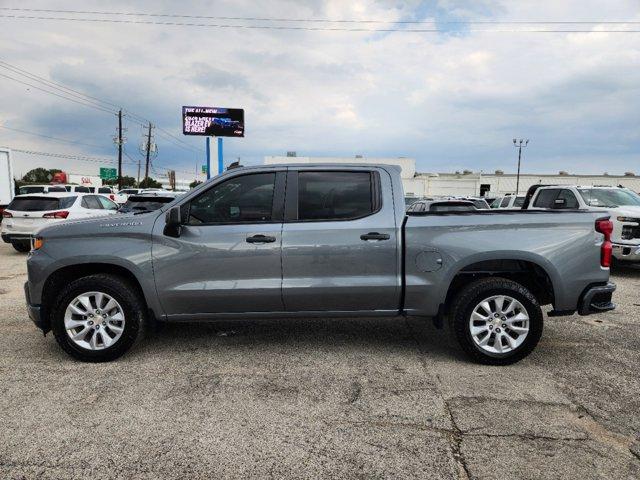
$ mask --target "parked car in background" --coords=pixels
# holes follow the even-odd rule
[[[92,187],[84,185],[78,185],[68,184],[64,186],[67,192],[82,193],[93,193],[91,189]]]
[[[441,211],[429,203],[429,211],[406,213],[400,167],[357,164],[303,164],[248,167],[225,171],[158,210],[141,215],[125,214],[114,220],[95,219],[42,229],[34,240],[34,247],[27,261],[28,279],[25,290],[30,319],[45,332],[51,330],[62,349],[82,361],[109,361],[121,356],[133,345],[145,321],[204,321],[216,319],[335,317],[415,317],[432,320],[440,328],[447,320],[464,351],[475,361],[497,365],[511,364],[531,353],[542,335],[544,315],[540,305],[553,305],[551,315],[590,314],[613,309],[612,295],[616,285],[609,283],[610,225],[607,212],[571,211],[566,212],[478,210],[468,201],[453,211],[448,200]]]
[[[504,195],[506,196],[496,198],[490,206],[490,208],[497,209],[507,209],[522,208],[525,200],[525,195]]]
[[[533,210],[570,210],[575,209],[610,213],[613,229],[611,236],[613,251],[613,255],[616,260],[636,262],[640,261],[640,195],[631,190],[620,187],[566,186],[568,185],[542,186],[535,186],[530,188],[527,196],[530,200],[526,204],[527,208]]]
[[[471,197],[457,196],[452,197],[448,197],[452,200],[459,200],[468,201],[472,203],[478,209],[489,209],[490,207],[489,203],[485,199],[481,197]]]
[[[24,185],[18,188],[18,195],[41,193],[58,192],[65,192],[70,191],[65,188],[65,185],[50,185]]]
[[[14,197],[15,191],[11,153],[8,149],[4,149],[0,148],[0,223],[2,219],[1,214]]]
[[[117,204],[101,195],[87,194],[77,194],[66,192],[51,192],[53,193],[17,195],[4,211],[1,232],[2,240],[7,243],[11,243],[14,248],[21,252],[28,252],[30,248],[30,239],[39,229],[52,224],[69,219],[78,219],[115,214],[118,208]]]
[[[125,203],[119,210],[120,213],[143,213],[157,210],[158,209],[173,201],[178,195],[172,192],[144,192],[136,195],[130,195]]]
[[[432,212],[453,212],[476,211],[478,210],[472,201],[448,199],[428,199],[426,200],[420,200],[414,203],[407,209],[407,213]]]

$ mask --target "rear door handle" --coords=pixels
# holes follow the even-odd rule
[[[361,234],[360,239],[365,241],[370,240],[375,240],[379,241],[386,240],[390,239],[390,235],[386,234],[381,234],[377,232],[370,232],[362,235]]]
[[[270,236],[259,234],[258,234],[246,238],[246,242],[249,243],[272,243],[276,241],[276,239],[274,236]]]

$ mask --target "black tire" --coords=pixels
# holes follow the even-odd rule
[[[14,249],[19,252],[23,253],[27,253],[31,250],[31,246],[29,241],[12,241],[11,243]]]
[[[452,329],[458,342],[463,350],[474,362],[490,365],[507,365],[515,363],[524,358],[532,352],[541,338],[543,327],[543,313],[537,300],[527,288],[514,281],[499,277],[491,277],[478,280],[466,285],[454,299],[452,305],[450,319]],[[526,310],[529,316],[529,332],[521,345],[506,353],[495,353],[486,351],[476,344],[471,334],[469,321],[474,309],[481,301],[495,295],[507,295],[519,301]]]
[[[124,278],[109,274],[95,274],[75,280],[62,289],[52,308],[51,321],[52,331],[56,340],[65,352],[77,359],[86,362],[102,362],[111,361],[120,357],[134,344],[139,337],[145,320],[146,305],[135,287]],[[122,307],[126,321],[121,337],[111,346],[100,350],[91,350],[75,344],[68,335],[64,325],[64,319],[65,311],[70,302],[80,294],[92,291],[104,292],[114,298]]]

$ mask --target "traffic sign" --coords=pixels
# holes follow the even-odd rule
[[[202,174],[206,174],[207,172],[207,166],[208,165],[204,164],[202,166],[201,172],[202,170]]]
[[[117,172],[116,168],[114,168],[100,167],[100,178],[103,180],[112,180],[117,178]]]

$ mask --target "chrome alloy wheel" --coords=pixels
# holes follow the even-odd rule
[[[76,345],[89,350],[102,350],[109,347],[119,340],[124,330],[125,322],[124,312],[120,304],[108,294],[94,291],[81,294],[71,301],[66,309],[64,317],[64,326],[69,337]]]
[[[474,308],[469,321],[470,332],[474,341],[481,349],[494,354],[503,354],[513,351],[523,343],[529,333],[529,315],[524,306],[515,298],[505,295],[496,295],[483,300]]]

